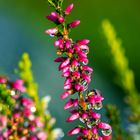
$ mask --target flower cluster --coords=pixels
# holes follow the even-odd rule
[[[55,118],[52,117],[51,114],[48,109],[48,105],[51,99],[50,95],[49,97],[48,95],[42,98],[39,97],[38,84],[35,82],[33,74],[31,67],[32,67],[32,63],[30,59],[29,54],[25,52],[24,54],[23,52],[21,59],[18,64],[18,69],[16,71],[19,76],[23,81],[24,79],[24,85],[25,83],[27,93],[31,98],[33,100],[36,107],[36,115],[39,116],[44,123],[44,127],[45,131],[47,134],[47,140],[55,140],[60,138],[64,136],[63,131],[59,128],[55,128],[53,127],[56,121]]]
[[[68,135],[80,134],[77,138],[77,140],[84,140],[82,139],[95,140],[110,139],[111,132],[112,130],[110,125],[101,121],[101,116],[100,114],[96,112],[96,110],[100,110],[102,107],[102,100],[104,99],[101,94],[99,90],[95,89],[87,91],[89,83],[91,82],[91,75],[93,71],[93,69],[88,66],[87,67],[88,61],[87,55],[89,51],[88,43],[91,42],[87,39],[85,39],[74,41],[69,37],[69,33],[71,29],[79,25],[80,24],[80,20],[76,20],[68,24],[65,22],[66,16],[70,14],[74,6],[74,4],[70,4],[63,12],[61,5],[60,7],[59,2],[60,1],[62,0],[58,0],[58,5],[54,2],[49,0],[49,2],[56,10],[56,12],[52,12],[47,18],[56,24],[55,28],[48,29],[44,32],[52,36],[56,36],[58,39],[54,42],[54,46],[57,47],[57,55],[59,55],[59,57],[55,59],[55,62],[59,62],[59,71],[62,71],[62,77],[65,77],[66,79],[64,83],[64,88],[65,92],[61,94],[61,99],[64,99],[76,93],[77,93],[79,98],[74,99],[70,98],[63,108],[66,109],[72,108],[72,110],[70,110],[71,116],[65,121],[70,122],[71,122],[77,119],[78,119],[83,123],[86,125],[82,126],[84,125],[79,125],[68,132]],[[99,131],[101,130],[102,134],[101,136]],[[86,94],[83,93],[86,92]]]
[[[9,82],[6,78],[2,77],[0,79],[0,86],[5,88],[2,89],[8,92],[6,93],[9,94],[11,97],[11,99],[9,99],[14,101],[14,105],[12,107],[8,107],[10,108],[10,112],[3,114],[4,113],[0,113],[0,118],[1,122],[0,127],[0,140],[6,139],[13,140],[28,140],[26,139],[35,140],[46,140],[47,136],[44,130],[43,129],[44,125],[42,121],[39,117],[35,115],[36,109],[34,102],[28,97],[21,93],[24,92],[26,90],[24,86],[23,87],[23,82],[22,80],[18,80],[11,82]]]
[[[47,126],[50,126],[50,128],[46,128],[46,121],[45,121],[38,115],[36,106],[33,100],[24,93],[22,93],[26,91],[23,80],[16,80],[12,82],[8,80],[8,79],[4,77],[0,77],[0,100],[3,100],[0,105],[0,140],[27,140],[46,140],[46,139],[50,140],[54,140],[62,136],[62,132],[61,129],[52,129],[51,127],[55,121],[54,119],[49,118],[49,121]],[[46,110],[48,102],[51,98],[46,97],[42,100],[44,107],[43,105],[43,109],[45,108]]]

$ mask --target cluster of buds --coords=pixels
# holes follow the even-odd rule
[[[8,139],[11,140],[29,140],[27,139],[34,140],[46,140],[47,136],[47,135],[44,129],[44,124],[40,117],[36,115],[36,108],[34,103],[30,98],[25,96],[26,95],[21,93],[24,92],[25,92],[26,89],[23,84],[24,84],[22,80],[18,80],[11,82],[7,79],[4,77],[0,77],[0,86],[3,87],[4,87],[0,94],[4,92],[10,95],[12,100],[14,101],[14,105],[12,106],[13,107],[9,106],[9,111],[8,111],[3,114],[1,110],[0,115],[0,140]],[[7,106],[10,104],[4,104]]]
[[[79,25],[80,24],[80,20],[76,20],[72,22],[67,24],[65,21],[66,16],[69,15],[72,10],[74,6],[73,4],[70,4],[63,12],[62,7],[58,8],[56,8],[56,12],[52,12],[47,18],[52,21],[56,24],[55,28],[48,29],[44,32],[51,36],[55,37],[56,35],[57,39],[54,43],[54,46],[57,47],[57,54],[59,57],[55,59],[55,62],[59,62],[60,64],[58,69],[63,72],[62,73],[62,77],[65,77],[66,79],[64,83],[64,88],[65,92],[60,95],[61,99],[64,99],[72,95],[77,93],[79,98],[73,99],[72,98],[65,103],[64,109],[67,109],[72,108],[72,110],[70,110],[71,116],[65,121],[70,122],[71,122],[78,119],[85,125],[79,125],[68,132],[68,135],[80,134],[77,136],[77,140],[96,140],[111,139],[111,132],[112,130],[110,125],[101,121],[101,116],[100,114],[96,112],[96,110],[100,110],[102,107],[102,100],[104,99],[99,91],[95,89],[93,90],[87,91],[89,83],[91,82],[91,75],[93,71],[93,69],[88,66],[87,67],[88,61],[87,55],[89,51],[88,43],[91,42],[87,39],[85,39],[74,41],[69,37],[69,35],[70,29],[75,27]],[[60,21],[60,16],[62,20]],[[56,4],[54,2],[54,4],[52,6]],[[100,130],[102,134],[99,132]]]

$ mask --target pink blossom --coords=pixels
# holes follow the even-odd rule
[[[69,15],[72,10],[74,6],[73,2],[72,4],[68,5],[69,6],[65,9],[64,13],[67,15]]]
[[[7,81],[8,80],[4,77],[0,77],[0,84],[5,84]]]
[[[73,114],[65,121],[70,122],[71,122],[79,118],[80,118],[79,112],[73,112],[75,113],[71,113]]]
[[[69,27],[73,28],[74,27],[78,26],[80,24],[80,20],[76,20],[72,22],[69,24]]]
[[[81,45],[85,45],[89,43],[91,41],[87,39],[82,39],[84,40],[78,40],[77,42]]]
[[[12,87],[13,89],[21,91],[21,92],[25,92],[26,90],[26,88],[22,85],[24,84],[23,80],[17,79],[19,80],[17,80],[12,83]]]
[[[47,30],[44,32],[51,35],[55,35],[58,31],[58,29],[56,28],[52,28]]]
[[[68,134],[69,136],[77,134],[81,131],[81,128],[77,127],[74,128],[68,132]]]
[[[111,126],[110,125],[106,123],[101,122],[98,124],[98,128],[103,129],[111,129]]]

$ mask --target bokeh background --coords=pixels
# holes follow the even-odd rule
[[[48,5],[47,0],[4,0],[0,0],[0,74],[5,74],[15,79],[14,69],[17,68],[17,64],[20,59],[23,52],[28,52],[32,61],[33,65],[32,69],[35,76],[35,78],[39,85],[39,89],[40,97],[42,97],[49,94],[52,98],[49,108],[51,113],[57,120],[55,127],[60,127],[64,130],[65,134],[75,123],[68,124],[64,121],[68,116],[69,112],[63,110],[64,101],[59,100],[59,96],[63,91],[63,79],[57,69],[57,64],[52,61],[56,58],[56,51],[53,45],[54,38],[50,38],[50,37],[44,34],[44,30],[48,28],[53,27],[53,24],[46,20],[45,16],[49,14],[52,9]],[[99,1],[91,0],[71,0],[67,1],[65,0],[64,5],[73,2],[75,3],[75,7],[69,19],[71,21],[77,18],[81,20],[81,25],[72,31],[71,36],[75,39],[79,39],[88,38],[91,40],[90,47],[89,59],[90,63],[89,64],[94,70],[93,78],[90,88],[95,87],[101,90],[105,98],[104,104],[108,103],[112,103],[117,105],[121,112],[122,126],[124,130],[128,123],[126,119],[127,110],[127,106],[124,102],[124,92],[113,82],[114,72],[112,68],[111,62],[107,52],[107,44],[105,39],[102,33],[101,26],[102,20],[109,19],[114,26],[117,32],[117,36],[122,39],[122,44],[125,49],[125,53],[129,61],[129,67],[133,70],[135,74],[135,78],[136,86],[140,92],[140,85],[139,87],[140,79],[140,32],[140,0],[119,0],[115,1],[109,0],[97,0]],[[69,140],[73,138],[64,137],[63,140]],[[106,118],[103,119],[107,122]],[[103,111],[104,114],[104,108]]]

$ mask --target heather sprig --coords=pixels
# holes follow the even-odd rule
[[[44,129],[47,135],[47,140],[54,140],[63,136],[63,133],[61,129],[59,128],[53,128],[53,127],[55,123],[55,118],[52,117],[48,109],[48,105],[51,99],[51,97],[50,96],[46,96],[42,98],[39,97],[38,86],[39,85],[35,82],[33,74],[31,67],[32,67],[32,63],[29,57],[29,55],[28,53],[24,53],[23,52],[22,57],[18,64],[19,68],[16,71],[18,74],[20,78],[24,80],[24,82],[27,92],[28,95],[32,98],[35,103],[36,110],[36,114],[40,117],[44,124]]]
[[[46,140],[47,136],[47,134],[44,130],[44,126],[43,122],[40,117],[35,115],[36,110],[34,102],[28,97],[23,93],[27,90],[25,89],[23,80],[19,79],[14,81],[11,81],[7,79],[4,77],[0,77],[1,81],[0,82],[0,98],[4,97],[3,98],[3,107],[5,106],[5,108],[3,108],[0,111],[0,138],[1,140],[5,139],[12,140],[28,140],[26,139],[35,140]],[[12,105],[11,106],[10,101],[12,101]],[[8,108],[8,112],[7,110]]]
[[[59,71],[62,71],[62,77],[65,77],[64,88],[65,92],[60,95],[61,99],[64,99],[68,97],[72,97],[65,103],[64,109],[73,109],[69,111],[71,114],[66,121],[71,122],[78,119],[83,123],[81,126],[81,123],[77,126],[68,132],[69,137],[70,136],[75,134],[79,134],[77,138],[77,140],[84,140],[82,139],[94,140],[111,139],[111,132],[112,130],[110,125],[101,121],[101,116],[100,114],[96,112],[96,110],[100,110],[102,107],[102,103],[103,99],[104,99],[99,90],[95,89],[87,91],[89,85],[91,81],[91,75],[93,71],[93,69],[88,66],[87,67],[88,62],[88,58],[87,55],[89,51],[88,43],[89,45],[90,40],[86,39],[82,39],[75,41],[71,38],[70,38],[69,34],[72,28],[76,27],[80,24],[80,20],[76,20],[72,22],[68,23],[66,21],[66,16],[70,15],[72,10],[75,4],[71,4],[67,6],[65,10],[62,9],[62,2],[61,0],[55,1],[57,0],[48,0],[51,6],[55,8],[55,11],[50,13],[50,15],[46,16],[46,18],[54,23],[55,23],[55,27],[46,30],[45,33],[49,34],[52,37],[57,37],[57,39],[54,43],[54,45],[57,49],[57,55],[60,56],[53,61],[60,63],[59,66]],[[77,98],[73,99],[72,96],[74,94],[78,94]],[[102,132],[102,134],[99,133]]]
[[[135,82],[135,78],[134,73],[129,67],[129,63],[127,57],[125,56],[125,52],[121,41],[117,36],[116,32],[113,26],[110,22],[109,20],[104,20],[102,23],[102,28],[103,32],[108,44],[109,49],[108,50],[109,53],[112,61],[112,65],[114,69],[114,71],[116,75],[115,79],[118,85],[123,89],[126,94],[126,96],[125,100],[129,106],[131,111],[130,110],[129,120],[133,122],[140,122],[140,108],[138,107],[140,103],[140,95],[136,87]]]

